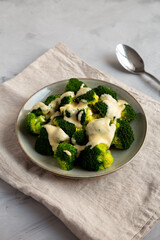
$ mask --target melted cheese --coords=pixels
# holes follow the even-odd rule
[[[56,112],[52,114],[51,119],[52,120],[57,116],[61,116],[61,113],[58,111],[56,111]]]
[[[50,109],[54,109],[55,110],[58,106],[60,103],[60,98],[56,98],[55,100],[51,101],[49,105]]]
[[[39,108],[41,109],[43,114],[45,115],[50,111],[50,107],[46,105],[42,102],[38,102],[32,107],[31,111],[36,110]]]
[[[127,104],[129,104],[124,100],[120,100],[122,99],[118,100],[118,104],[122,105]]]
[[[68,91],[64,93],[60,96],[60,100],[64,98],[64,97],[68,97],[69,96],[74,97],[74,92],[70,91]]]
[[[54,152],[57,148],[60,142],[69,142],[70,138],[69,137],[61,128],[48,124],[44,125],[45,129],[46,128],[48,135],[49,142],[52,147],[52,149]]]
[[[91,88],[83,87],[81,88],[80,88],[76,95],[76,97],[77,97],[86,93],[91,90]]]
[[[53,115],[58,106],[60,102],[60,98],[56,98],[55,100],[51,101],[51,102],[48,106],[43,103],[44,102],[39,102],[34,105],[31,110],[31,111],[36,110],[39,108],[41,109],[43,114],[46,115],[47,120],[51,115]]]
[[[116,128],[115,124],[111,124],[110,126],[110,119],[108,118],[101,118],[99,119],[95,119],[90,122],[89,123],[86,128],[86,132],[89,138],[89,143],[88,141],[87,145],[91,145],[93,147],[98,144],[103,143],[107,144],[108,148],[109,148],[114,137],[115,132]]]
[[[63,150],[63,152],[64,152],[70,157],[72,155],[70,151],[66,150]]]
[[[75,145],[73,146],[77,148],[77,152],[76,157],[78,157],[80,153],[86,146],[87,145],[80,146],[82,145]]]
[[[118,118],[120,118],[121,117],[121,113],[124,109],[125,107],[124,103],[125,105],[126,102],[122,100],[116,101],[111,95],[107,94],[103,94],[100,98],[104,103],[108,105],[108,109],[106,115],[106,117],[110,118],[108,119],[113,119],[113,117]]]
[[[60,111],[62,112],[67,110],[70,114],[70,117],[69,118],[65,116],[64,119],[65,120],[74,124],[75,124],[76,128],[82,128],[82,127],[81,123],[77,120],[76,114],[77,114],[79,110],[84,109],[86,109],[88,107],[87,104],[82,102],[78,103],[79,104],[72,102],[74,103],[68,104],[67,104],[64,106],[60,107]]]
[[[65,116],[64,115],[64,120],[65,120],[74,124],[75,124],[76,128],[82,128],[82,127],[81,123],[77,120],[75,115],[69,118]]]
[[[81,118],[83,114],[83,111],[81,111],[78,115],[78,121],[81,122]]]
[[[60,111],[63,112],[64,110],[68,110],[66,111],[70,112],[71,115],[76,113],[80,110],[82,109],[86,109],[88,107],[87,104],[88,103],[85,103],[81,102],[77,104],[78,103],[72,102],[71,104],[67,104],[61,107],[60,106]]]

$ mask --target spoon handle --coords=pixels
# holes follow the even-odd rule
[[[151,74],[145,71],[143,72],[154,80],[159,84],[160,84],[160,80],[159,80]]]

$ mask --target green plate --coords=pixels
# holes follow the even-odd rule
[[[24,123],[26,116],[34,104],[40,101],[44,101],[49,95],[54,94],[60,94],[64,92],[66,84],[68,80],[60,81],[47,86],[35,93],[24,105],[20,111],[18,117],[17,122],[16,129],[18,140],[21,146],[24,151],[30,158],[34,163],[43,168],[51,172],[60,176],[72,178],[89,178],[96,177],[104,175],[109,174],[118,170],[124,166],[131,161],[135,155],[140,149],[145,139],[147,126],[146,119],[144,112],[141,106],[133,96],[123,89],[117,86],[107,82],[94,79],[80,79],[85,83],[86,83],[88,87],[93,88],[99,85],[104,85],[111,88],[118,93],[118,99],[122,99],[126,101],[131,105],[132,105],[135,110],[137,114],[137,118],[131,123],[134,133],[135,139],[131,147],[127,150],[111,150],[112,154],[114,158],[114,161],[110,167],[104,170],[96,172],[92,172],[85,170],[81,169],[80,167],[76,167],[69,171],[65,171],[59,168],[57,161],[51,156],[44,156],[39,154],[34,150],[34,146],[36,137],[27,134],[24,127]]]

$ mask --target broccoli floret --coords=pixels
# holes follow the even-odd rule
[[[41,109],[42,108],[37,108],[39,109],[35,109],[30,113],[33,113],[37,116],[44,115]]]
[[[97,171],[108,168],[112,163],[113,161],[113,157],[110,152],[107,151],[108,148],[106,144],[102,143],[99,144],[95,146],[96,147],[91,148],[91,145],[87,146],[84,150],[81,151],[79,156],[78,158],[78,162],[81,167],[89,171]]]
[[[43,155],[53,155],[53,152],[52,147],[49,142],[48,136],[48,132],[47,132],[46,128],[42,127],[40,131],[40,134],[37,139],[35,145],[35,150],[39,153]]]
[[[110,88],[108,88],[104,86],[98,86],[98,87],[93,89],[95,92],[99,97],[104,94],[108,94],[112,96],[116,101],[117,99],[117,93]]]
[[[85,88],[86,87],[88,86],[81,81],[76,78],[72,78],[70,79],[69,79],[68,83],[67,83],[65,91],[72,91],[76,94],[80,88],[83,83]]]
[[[69,137],[72,137],[73,134],[76,130],[76,128],[74,124],[65,120],[60,116],[58,116],[53,119],[53,124],[55,124],[55,125],[60,127]]]
[[[51,95],[45,100],[44,104],[48,106],[51,102],[57,98],[61,97],[59,96],[61,95]],[[39,109],[35,109],[31,112],[33,113],[37,116],[44,115],[41,108],[37,108]]]
[[[58,95],[52,95],[48,96],[44,103],[44,104],[48,105],[57,98],[59,98],[61,96],[57,94]]]
[[[73,168],[77,152],[77,149],[72,145],[68,143],[62,142],[64,143],[60,143],[57,148],[55,152],[54,151],[54,155],[58,162],[61,168],[61,169],[66,170],[71,170]]]
[[[99,97],[97,95],[93,90],[90,90],[86,93],[81,95],[76,98],[76,102],[84,101],[85,103],[85,101],[89,104],[93,104],[93,105],[97,102],[98,102]]]
[[[40,133],[40,130],[45,123],[46,123],[45,118],[46,117],[42,115],[38,116],[37,116],[33,113],[29,113],[26,118],[25,121],[25,128],[27,132],[31,134],[36,135]]]
[[[61,100],[61,102],[59,108],[67,104],[73,103],[72,102],[74,98],[71,96],[65,96],[67,97],[63,97]]]
[[[95,105],[96,110],[97,110],[101,117],[105,117],[108,109],[108,105],[103,102],[97,102]]]
[[[132,129],[129,123],[123,120],[119,119],[117,119],[116,126],[116,130],[114,138],[112,142],[112,144],[115,148],[120,149],[128,149],[134,140],[134,134]]]
[[[82,109],[77,112],[76,116],[78,121],[83,125],[85,125],[89,122],[94,119],[93,116],[92,112],[90,108],[85,108],[87,109]]]
[[[86,131],[83,129],[77,129],[75,133],[73,134],[72,139],[71,139],[73,144],[83,145],[87,145],[86,144],[88,141],[88,139],[86,135]]]
[[[132,107],[131,105],[127,104],[125,104],[125,109],[122,111],[121,116],[122,119],[128,122],[132,122],[131,121],[136,119],[136,113]]]

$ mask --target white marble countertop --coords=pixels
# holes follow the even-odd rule
[[[121,68],[116,59],[115,54],[115,46],[119,43],[124,43],[129,45],[136,49],[142,56],[145,62],[146,70],[153,74],[160,79],[160,0],[152,0],[102,0],[98,1],[94,0],[83,0],[79,1],[69,0],[68,1],[62,0],[0,0],[0,83],[4,82],[13,77],[21,71],[30,63],[58,42],[63,42],[77,54],[91,65],[99,69],[112,75],[121,81],[160,101],[160,87],[150,79],[144,76],[131,75]],[[48,240],[52,239],[57,240],[76,240],[77,238],[65,227],[63,223],[50,213],[45,207],[11,187],[3,181],[0,181],[0,240],[18,240],[22,239],[39,240]],[[159,222],[143,240],[160,240],[160,224]]]

